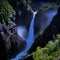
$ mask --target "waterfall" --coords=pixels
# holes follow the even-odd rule
[[[29,30],[28,36],[26,41],[27,45],[24,51],[23,51],[17,55],[15,59],[11,59],[14,60],[18,60],[18,59],[23,57],[27,55],[27,52],[31,47],[34,42],[34,23],[35,17],[37,13],[37,10],[36,12],[32,12],[33,14],[33,18],[32,18]]]
[[[33,12],[33,18],[32,18],[29,30],[28,36],[26,42],[27,42],[27,46],[26,46],[25,50],[18,54],[15,58],[11,59],[12,60],[19,60],[17,59],[22,58],[27,55],[27,52],[31,47],[34,42],[34,23],[35,17],[37,13],[38,12]],[[57,10],[55,10],[45,13],[46,17],[47,15],[48,21],[49,22],[51,22],[49,21],[53,19],[52,18],[57,12]],[[24,38],[23,36],[24,34],[24,30],[26,32],[24,28],[18,27],[18,31],[17,29],[19,35]],[[44,26],[46,26],[45,23],[43,27],[43,24],[42,27],[45,28]],[[47,24],[47,23],[46,22],[46,24]],[[21,29],[21,30],[20,31],[20,29]],[[19,33],[20,32],[22,33]]]
[[[35,16],[37,13],[38,12],[33,12],[33,17],[31,22],[29,31],[27,39],[27,45],[26,50],[29,50],[32,45],[34,41],[34,24]]]

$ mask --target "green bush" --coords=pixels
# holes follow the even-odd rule
[[[58,36],[57,39],[56,39],[53,41],[49,41],[47,45],[45,45],[47,46],[43,48],[39,47],[37,49],[34,53],[33,51],[33,56],[34,60],[57,60],[57,59],[60,55],[60,35],[56,35]]]
[[[7,21],[9,23],[13,22],[11,21],[9,16],[15,14],[15,12],[12,7],[7,0],[0,0],[0,16],[3,16],[1,18],[3,19],[0,19],[0,21],[5,22],[3,21]]]

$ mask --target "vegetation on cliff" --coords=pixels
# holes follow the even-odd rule
[[[12,22],[10,18],[10,17],[14,17],[12,16],[16,13],[15,12],[12,7],[8,2],[7,0],[1,0],[0,3],[0,18],[1,20],[0,21],[4,22],[4,21],[8,23],[11,23]]]
[[[11,58],[16,56],[19,52],[23,50],[26,44],[25,40],[24,42],[22,38],[18,36],[16,29],[16,25],[11,18],[11,16],[12,18],[14,14],[15,16],[15,12],[11,5],[9,4],[7,0],[0,0],[0,59],[3,60],[7,60],[11,59]]]
[[[37,48],[36,52],[33,53],[33,56],[34,60],[59,60],[57,59],[60,55],[60,35],[58,35],[58,37],[53,41],[49,41],[47,45],[43,48],[39,47]]]

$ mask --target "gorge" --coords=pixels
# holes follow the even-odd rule
[[[28,51],[32,46],[34,42],[35,39],[35,33],[34,32],[35,30],[34,30],[35,23],[34,22],[35,22],[36,18],[38,21],[39,19],[42,21],[38,22],[38,24],[40,23],[39,28],[41,28],[42,31],[44,31],[46,28],[50,23],[51,22],[53,17],[57,14],[57,8],[55,8],[51,10],[45,11],[42,16],[43,16],[41,19],[38,13],[41,11],[38,11],[38,13],[37,12],[33,12],[33,16],[30,24],[29,31],[27,35],[26,42],[27,44],[25,50],[18,54],[16,57],[17,57],[11,60],[18,60],[19,58],[22,58],[27,55]],[[21,34],[23,32],[24,29],[20,29],[20,28],[17,29],[18,33],[20,33]],[[46,20],[43,19],[42,18],[45,18],[46,17]],[[25,33],[23,33],[22,38]],[[40,30],[37,35],[39,34]],[[38,16],[38,18],[36,16]],[[46,16],[44,17],[44,16]],[[22,30],[20,31],[20,30]],[[38,14],[38,15],[37,14]],[[37,29],[38,30],[38,29]],[[26,31],[25,31],[26,32]],[[21,33],[20,32],[21,32]],[[21,36],[21,35],[20,36]]]

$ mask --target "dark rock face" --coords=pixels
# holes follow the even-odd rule
[[[22,12],[21,16],[20,16],[16,19],[16,21],[17,19],[16,24],[19,25],[26,27],[28,30],[31,22],[32,17],[32,13],[28,11],[23,11],[25,12]]]
[[[50,24],[45,30],[41,36],[40,35],[36,38],[34,43],[29,51],[30,54],[32,52],[35,51],[38,46],[43,47],[47,44],[49,40],[54,40],[56,38],[56,34],[60,33],[60,9],[59,7],[57,15],[55,15],[51,23]]]
[[[37,14],[36,15],[35,19],[34,32],[36,35],[39,34],[40,31],[43,30],[42,27],[43,25],[45,29],[44,23],[45,25],[47,21],[46,15],[45,17],[44,13],[46,13],[39,10]]]
[[[16,27],[14,23],[9,25],[6,25],[6,22],[2,23],[0,21],[0,59],[3,60],[8,60],[16,56],[19,52],[23,51],[26,45],[26,42],[20,37],[18,35],[16,31]]]
[[[26,27],[28,30],[29,28],[31,21],[33,15],[32,12],[27,10],[27,6],[23,3],[25,1],[17,0],[8,0],[9,2],[15,10],[16,12],[16,18],[15,22],[18,26],[19,25]],[[13,2],[13,3],[12,4],[12,2]]]

